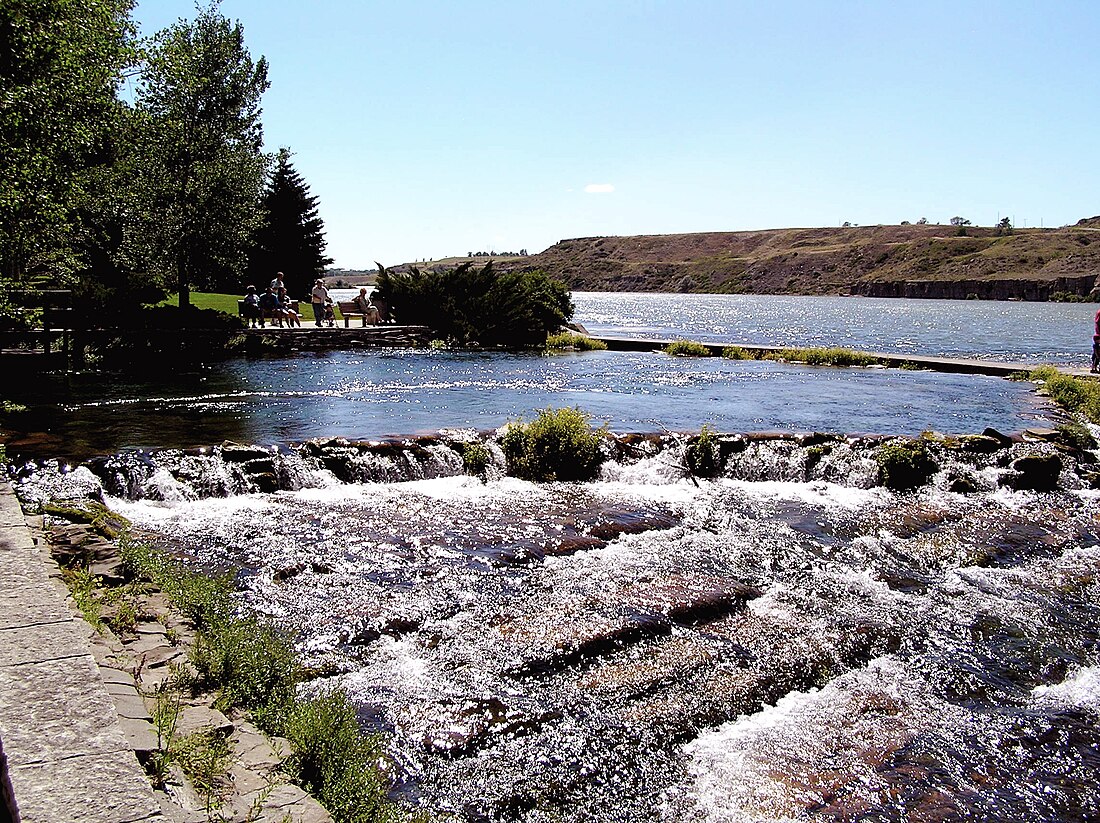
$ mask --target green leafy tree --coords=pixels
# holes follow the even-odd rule
[[[122,108],[115,94],[125,69],[134,59],[132,0],[104,0],[94,3],[77,0],[5,0],[0,3],[0,302],[14,288],[43,284],[68,285],[75,272],[85,266],[81,249],[88,242],[78,212],[96,186],[99,172],[112,161],[111,143]]]
[[[251,236],[260,216],[259,205],[268,159],[262,152],[261,96],[268,86],[266,60],[254,61],[245,45],[243,27],[221,16],[216,3],[201,10],[193,22],[182,20],[154,36],[136,96],[135,218],[127,227],[128,250],[133,266],[144,264],[166,287],[178,289],[180,307],[188,306],[190,288],[236,290],[244,273]]]
[[[284,271],[289,293],[296,294],[324,272],[326,266],[333,262],[325,253],[324,223],[318,213],[318,198],[310,194],[308,186],[290,161],[291,152],[285,148],[280,150],[262,198],[262,218],[254,236],[254,244],[249,257],[249,273],[251,281],[258,284],[270,280],[275,271]]]
[[[959,227],[963,227],[971,225],[971,221],[969,219],[959,216],[955,216],[950,219],[950,225]]]

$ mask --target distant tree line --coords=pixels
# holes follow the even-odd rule
[[[71,287],[77,294],[77,309],[93,316],[158,300],[177,291],[181,307],[188,304],[190,290],[240,291],[247,276],[262,281],[283,269],[293,290],[305,285],[329,263],[316,200],[290,162],[290,152],[264,153],[260,100],[269,85],[266,59],[253,59],[245,44],[243,27],[221,16],[216,2],[148,38],[137,37],[132,0],[101,0],[95,3],[40,0],[0,3],[0,255],[0,317],[17,326],[22,317],[9,298],[13,291]]]
[[[466,256],[471,258],[478,257],[523,257],[528,256],[528,251],[524,248],[518,252],[504,251],[500,252],[492,251],[487,251],[468,252]]]

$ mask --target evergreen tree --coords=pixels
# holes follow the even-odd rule
[[[284,272],[289,295],[298,295],[308,289],[314,279],[323,275],[326,266],[333,262],[325,253],[324,224],[318,213],[318,198],[310,194],[308,186],[290,161],[291,152],[284,147],[279,153],[262,198],[262,220],[254,236],[254,242],[249,261],[250,279],[258,286],[271,280],[277,271]]]

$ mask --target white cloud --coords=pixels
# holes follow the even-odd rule
[[[598,194],[611,193],[615,191],[614,185],[607,183],[592,183],[585,186],[584,191],[591,194]]]

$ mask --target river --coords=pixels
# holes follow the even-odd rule
[[[992,425],[1011,432],[1055,416],[1020,382],[889,370],[831,369],[603,353],[548,357],[397,353],[311,356],[285,361],[242,361],[228,391],[210,376],[148,405],[135,388],[73,403],[78,417],[103,404],[119,429],[103,442],[171,446],[156,421],[189,414],[192,441],[215,445],[223,432],[266,450],[128,451],[75,468],[51,464],[16,475],[23,497],[101,494],[162,547],[239,574],[242,602],[293,632],[307,661],[352,692],[365,724],[388,733],[398,796],[465,821],[669,823],[961,819],[1076,821],[1100,817],[1100,501],[1091,452],[1068,453],[1040,441],[936,438],[932,481],[912,491],[892,491],[879,484],[880,441],[849,432],[962,434]],[[564,398],[627,431],[694,430],[707,421],[726,431],[818,430],[836,435],[730,437],[714,479],[687,477],[683,435],[618,439],[595,482],[534,484],[506,476],[494,435],[475,431]],[[861,345],[832,337],[805,339],[828,324],[806,307],[786,332],[702,323],[692,297],[642,296],[626,320],[607,295],[578,295],[579,319],[594,331],[616,330],[641,336],[739,337],[738,342]],[[1030,361],[1069,359],[1092,308],[1037,305],[1027,328],[1054,327],[1045,344],[1017,331],[985,349]],[[299,439],[435,430],[445,425],[465,430],[405,444],[330,443],[294,448]],[[914,353],[980,355],[973,340],[957,342],[925,313]],[[484,441],[494,459],[484,479],[465,475],[454,442]],[[1056,487],[1040,491],[1019,480],[1033,458],[1056,466]],[[862,330],[867,348],[892,351],[912,334]],[[876,318],[901,310],[891,301],[837,299],[838,310],[867,303]],[[728,301],[706,311],[743,316]],[[987,305],[957,303],[972,318]],[[383,407],[376,418],[353,409]],[[261,475],[277,490],[259,491]]]

